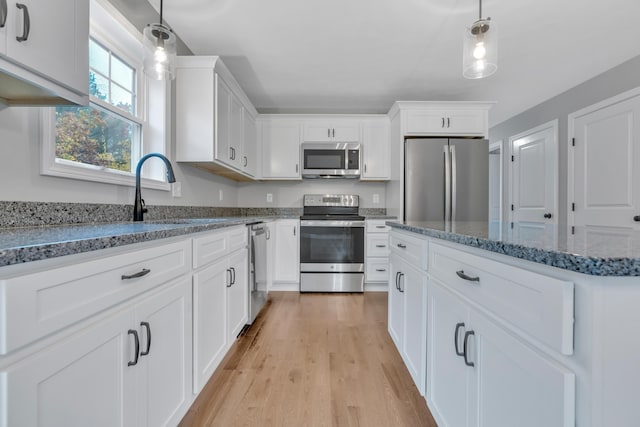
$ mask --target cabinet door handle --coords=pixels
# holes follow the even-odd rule
[[[447,118],[447,128],[450,128],[450,118]]]
[[[404,293],[404,289],[402,285],[403,279],[405,276],[405,274],[404,273],[400,273],[399,278],[399,288],[398,290],[402,293]]]
[[[328,138],[330,138],[331,134],[330,133],[331,131],[329,127],[327,130],[328,136],[327,134]]]
[[[135,357],[133,361],[128,361],[128,366],[133,366],[137,364],[138,362],[140,349],[140,345],[138,333],[136,330],[130,329],[129,328],[128,333],[129,335],[133,335],[134,337],[135,353]]]
[[[293,235],[296,236],[296,228],[298,227],[294,226],[293,231]]]
[[[226,287],[228,288],[232,286],[231,273],[231,269],[228,269],[226,270],[227,274],[227,283]]]
[[[270,229],[267,228],[266,231],[266,240],[270,240]]]
[[[141,271],[130,275],[121,275],[121,280],[128,280],[142,277],[150,273],[152,271],[149,269],[143,268]]]
[[[544,216],[544,218],[548,219],[552,218],[552,214],[550,213],[545,213]]]
[[[474,367],[474,362],[470,362],[468,359],[468,338],[475,335],[474,331],[467,331],[464,336],[463,347],[463,351],[464,361],[467,366]]]
[[[299,170],[299,166],[297,163],[295,167],[296,172],[297,174]]]
[[[379,229],[383,229],[387,227],[384,225],[377,225],[376,228]]]
[[[465,324],[462,322],[456,324],[454,336],[454,342],[455,352],[457,356],[464,356],[464,352],[459,351],[458,343],[458,339],[459,329],[465,327]]]
[[[332,129],[332,137],[336,138],[335,137],[335,129],[336,128]]]
[[[384,248],[387,246],[385,245],[380,244],[375,246],[378,248]]]
[[[399,283],[398,285],[399,280],[399,276],[400,272],[396,272],[395,282],[395,286],[398,291],[399,289]]]
[[[442,123],[441,127],[444,128],[445,126],[445,119],[446,118],[442,117]]]
[[[22,36],[17,36],[16,39],[18,42],[22,42],[27,41],[29,36],[30,30],[30,18],[28,8],[25,4],[16,3],[16,7],[23,10],[23,32]]]
[[[0,28],[2,28],[5,26],[8,12],[7,0],[0,0]]]
[[[233,286],[236,282],[236,275],[235,268],[233,267],[231,267],[232,279],[231,283]]]
[[[640,222],[640,215],[637,215],[633,217],[633,220],[636,222]]]
[[[377,272],[384,272],[388,270],[385,269],[376,269]]]
[[[473,282],[479,282],[480,280],[478,276],[474,277],[465,274],[463,270],[458,270],[460,271],[456,271],[457,276],[465,280]]]
[[[248,163],[248,161],[247,156],[244,156],[244,167],[247,167]]]
[[[147,341],[146,350],[140,353],[141,356],[145,356],[149,354],[151,345],[151,333],[150,324],[147,322],[141,322],[140,325],[146,329],[147,335]]]
[[[365,162],[364,167],[364,171],[366,174],[367,170],[367,165]]]
[[[399,243],[397,245],[398,248],[405,249],[407,248],[407,246],[403,244]]]

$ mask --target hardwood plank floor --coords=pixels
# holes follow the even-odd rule
[[[290,292],[272,292],[265,308],[248,331],[238,339],[181,422],[180,427],[203,426],[319,426],[407,426],[436,427],[434,420],[413,382],[387,331],[387,293],[346,294],[302,294]]]

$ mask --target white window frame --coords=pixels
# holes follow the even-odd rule
[[[150,152],[159,152],[171,160],[169,143],[170,127],[170,82],[150,80],[142,74],[142,34],[106,0],[91,0],[91,12],[90,33],[92,38],[126,62],[136,68],[136,113],[135,118],[123,111],[122,116],[141,124],[141,145],[142,153],[137,153],[137,147],[132,147],[132,158],[139,158]],[[80,180],[128,186],[135,186],[135,164],[132,165],[132,172],[127,172],[55,158],[56,140],[55,135],[56,127],[55,108],[42,108],[40,113],[41,125],[41,174]],[[163,162],[146,162],[142,170],[141,187],[169,191],[172,187],[166,180],[166,171]],[[91,99],[92,103],[103,106],[110,105],[95,99]]]

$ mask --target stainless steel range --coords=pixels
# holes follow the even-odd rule
[[[303,214],[300,225],[300,292],[364,292],[364,262],[365,228],[364,218],[358,214],[359,200],[358,195],[305,195],[303,201]]]

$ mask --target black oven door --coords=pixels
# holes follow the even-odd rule
[[[300,260],[301,272],[358,272],[364,270],[364,258],[365,234],[364,221],[338,221],[324,220],[322,221],[301,221],[300,234]]]

